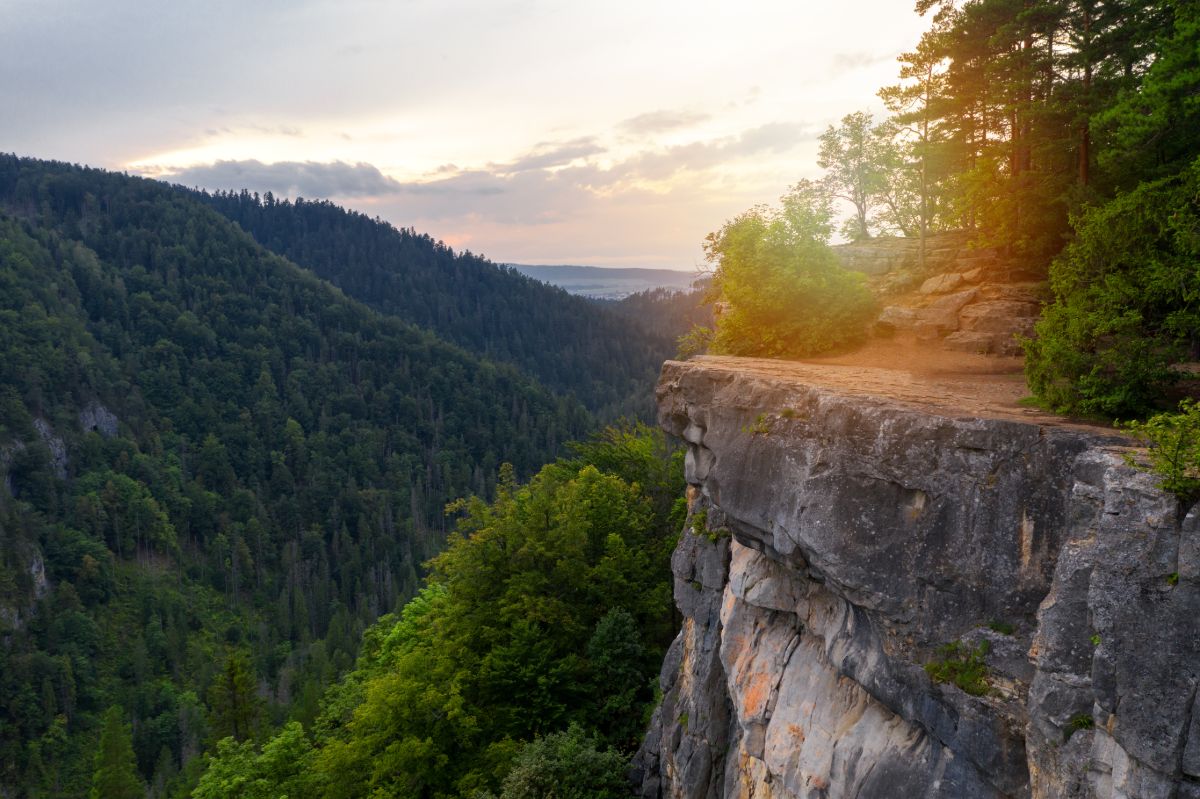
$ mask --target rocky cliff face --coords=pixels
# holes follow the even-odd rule
[[[971,386],[893,381],[879,369],[838,372],[837,367],[789,367],[737,358],[667,363],[658,388],[661,424],[686,441],[691,516],[673,560],[676,601],[685,621],[661,671],[664,697],[635,766],[645,797],[1200,797],[1200,715],[1195,709],[1200,670],[1200,521],[1121,458],[1125,441],[1097,429],[1070,426],[974,397]]]

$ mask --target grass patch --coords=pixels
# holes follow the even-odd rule
[[[998,619],[994,619],[987,624],[988,628],[1000,634],[1011,636],[1015,632],[1015,628],[1013,624]]]
[[[965,692],[974,696],[983,696],[989,692],[990,687],[987,681],[988,671],[985,658],[990,650],[990,644],[985,639],[972,649],[959,642],[952,642],[939,647],[937,651],[937,658],[924,666],[926,672],[934,682],[953,684]]]
[[[761,435],[765,436],[769,434],[771,430],[769,419],[767,413],[759,413],[751,424],[743,427],[742,431],[753,436]]]
[[[693,534],[705,538],[714,544],[721,539],[732,535],[728,528],[711,528],[708,523],[707,507],[693,514],[690,529]]]
[[[1073,716],[1069,720],[1065,729],[1065,740],[1069,740],[1074,733],[1083,730],[1093,729],[1095,725],[1093,715],[1080,713]]]

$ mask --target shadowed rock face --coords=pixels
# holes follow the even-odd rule
[[[661,425],[686,441],[691,518],[673,559],[676,600],[685,621],[661,671],[664,697],[634,768],[646,797],[1200,797],[1200,716],[1194,709],[1200,674],[1200,524],[1120,457],[1123,440],[1100,431],[1007,418],[978,418],[758,371],[700,362],[666,364],[658,389]],[[924,668],[951,641],[973,651],[986,639],[988,691],[981,697],[930,679]]]

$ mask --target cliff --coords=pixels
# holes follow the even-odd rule
[[[686,441],[691,516],[673,559],[676,601],[684,622],[662,668],[663,698],[634,767],[645,797],[1200,797],[1200,714],[1194,713],[1200,666],[1200,521],[1121,457],[1129,443],[1106,429],[1072,425],[1018,406],[1020,384],[875,369],[720,358],[666,363],[657,390],[662,427]]]

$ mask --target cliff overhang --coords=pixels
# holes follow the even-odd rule
[[[657,389],[661,426],[686,442],[690,517],[673,560],[676,602],[685,621],[662,669],[663,699],[636,764],[645,796],[698,797],[1151,797],[1200,796],[1200,714],[1194,713],[1200,670],[1200,554],[1197,513],[1181,514],[1175,500],[1123,460],[1131,443],[1107,429],[1070,424],[1019,405],[1021,385],[987,378],[725,358],[666,363]],[[982,691],[933,680],[926,667],[964,653],[985,653]]]

